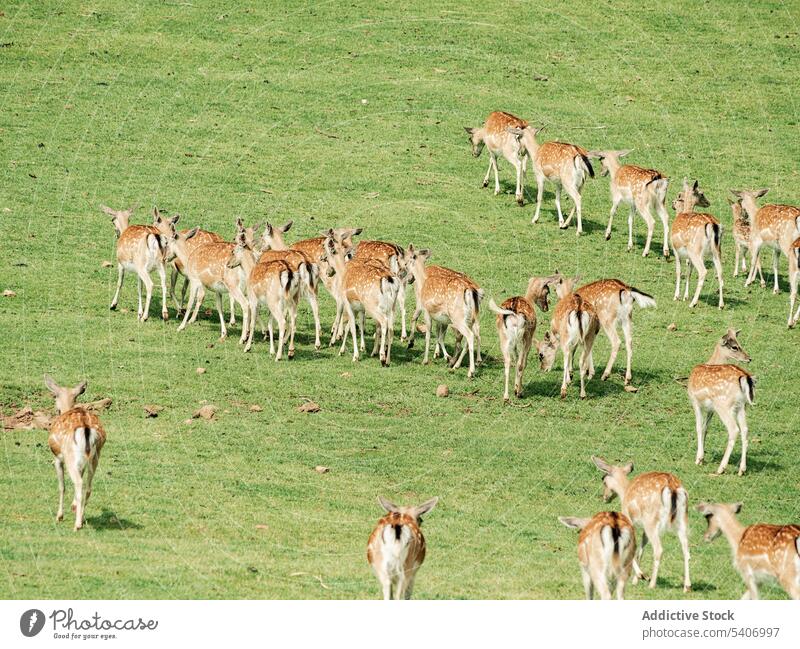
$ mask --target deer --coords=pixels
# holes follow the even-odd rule
[[[496,314],[496,324],[504,361],[504,402],[509,402],[509,385],[511,364],[515,365],[515,375],[514,394],[519,399],[522,394],[522,381],[530,349],[532,345],[537,324],[534,303],[543,313],[548,311],[549,284],[555,281],[556,277],[531,277],[525,295],[508,298],[498,307],[494,300],[490,298],[489,309]]]
[[[779,294],[778,267],[781,253],[790,258],[792,244],[800,235],[800,208],[782,204],[766,204],[759,207],[755,201],[769,192],[768,187],[754,191],[740,190],[730,190],[734,195],[741,199],[742,207],[749,217],[751,225],[750,240],[751,268],[744,286],[749,286],[755,281],[756,265],[762,246],[773,249],[773,294]]]
[[[746,259],[750,249],[751,230],[751,226],[748,215],[743,209],[740,199],[733,200],[729,199],[728,201],[731,207],[733,218],[733,232],[735,259],[733,274],[734,277],[738,277],[741,256],[741,268],[742,272],[747,271],[747,264]],[[760,257],[757,261],[758,267],[757,271],[759,275],[762,289],[766,284],[762,271]]]
[[[370,535],[367,546],[367,559],[381,585],[384,600],[398,600],[411,598],[417,571],[424,561],[426,554],[426,542],[420,527],[422,522],[421,516],[431,511],[438,502],[438,496],[416,507],[399,507],[383,497],[379,497],[380,506],[387,512],[378,522]]]
[[[632,583],[636,584],[639,579],[647,580],[640,567],[642,555],[648,541],[652,543],[654,559],[653,570],[649,583],[651,589],[656,587],[659,567],[663,551],[661,537],[666,530],[676,531],[682,549],[684,564],[683,591],[687,592],[691,590],[689,567],[690,556],[688,538],[688,495],[680,480],[674,474],[663,472],[650,472],[641,474],[632,479],[628,478],[633,469],[633,462],[620,466],[611,465],[600,457],[592,456],[593,463],[603,474],[603,501],[608,502],[616,496],[620,498],[622,513],[626,515],[634,525],[643,528],[642,540],[634,558]]]
[[[616,597],[619,601],[624,599],[624,591],[631,572],[636,551],[635,530],[629,518],[622,513],[606,511],[595,514],[592,518],[559,517],[559,521],[567,527],[580,530],[578,541],[578,555],[586,598],[592,601],[595,589],[603,600],[611,599],[609,581],[615,582]]]
[[[343,322],[342,318],[346,315],[353,344],[353,362],[360,359],[358,337],[356,331],[356,321],[358,320],[361,337],[360,347],[363,351],[365,346],[364,340],[365,316],[369,315],[376,323],[375,340],[372,355],[378,353],[382,366],[389,366],[390,362],[394,312],[400,280],[387,266],[376,260],[363,260],[349,259],[352,251],[347,251],[342,244],[337,242],[335,236],[329,236],[325,241],[326,253],[322,258],[324,273],[335,278],[333,288],[337,304],[336,322]],[[346,348],[348,330],[345,328],[339,355],[343,354]]]
[[[58,480],[59,504],[56,519],[60,523],[64,517],[64,471],[65,465],[74,489],[74,498],[71,509],[75,514],[74,532],[81,529],[85,521],[85,509],[92,491],[92,481],[98,465],[101,451],[106,441],[106,433],[97,415],[82,407],[75,405],[77,397],[85,392],[87,385],[85,380],[72,388],[59,386],[49,375],[44,374],[44,383],[55,398],[57,415],[51,422],[48,440],[48,445],[54,456],[54,465]]]
[[[630,386],[632,377],[632,315],[634,304],[641,308],[656,308],[656,301],[652,296],[617,279],[602,279],[583,286],[575,291],[579,296],[593,306],[599,323],[611,344],[611,354],[601,378],[604,382],[609,378],[620,347],[620,339],[616,328],[621,326],[626,348],[626,369],[624,382],[625,386]],[[594,376],[593,357],[589,354],[589,376]]]
[[[248,318],[246,329],[247,335],[244,351],[250,352],[259,309],[262,304],[268,307],[270,314],[268,322],[270,345],[270,355],[274,355],[276,362],[282,360],[286,337],[287,313],[289,317],[290,334],[289,349],[294,356],[293,335],[300,289],[301,275],[295,272],[287,261],[280,259],[275,260],[257,261],[254,251],[247,246],[246,241],[240,239],[231,252],[226,264],[229,269],[242,269],[247,288]],[[274,344],[273,331],[273,321],[277,322],[278,330],[277,350]]]
[[[226,292],[241,307],[243,314],[243,327],[239,342],[244,345],[246,332],[248,328],[248,301],[244,294],[245,278],[241,269],[228,267],[227,263],[236,244],[227,242],[214,242],[192,247],[190,242],[196,235],[199,228],[193,228],[184,234],[177,231],[174,227],[180,217],[176,215],[170,222],[172,230],[167,246],[168,254],[168,261],[175,259],[179,260],[190,283],[191,290],[183,320],[177,329],[182,332],[188,325],[195,322],[204,298],[206,289],[213,291],[220,323],[220,340],[226,340],[227,330],[223,312],[221,295]],[[237,219],[237,242],[244,244],[244,229],[241,219]]]
[[[408,257],[405,250],[400,246],[390,242],[371,240],[373,241],[360,241],[354,248],[354,259],[361,260],[376,260],[386,265],[400,280],[396,304],[401,320],[401,342],[405,342],[407,338],[406,317],[406,308],[405,304],[407,285],[413,281],[413,277],[408,273],[407,262]]]
[[[707,519],[707,529],[704,535],[705,542],[712,542],[721,534],[725,535],[731,547],[734,565],[745,583],[746,589],[741,599],[755,600],[759,598],[758,583],[769,578],[775,579],[793,600],[800,600],[800,526],[791,524],[787,525],[756,524],[745,526],[736,519],[742,508],[742,503],[703,503],[697,504],[696,510]]]
[[[448,360],[451,369],[458,369],[467,351],[469,355],[468,379],[475,377],[475,357],[480,363],[480,334],[479,313],[483,290],[465,274],[435,265],[425,266],[431,255],[430,249],[418,249],[409,243],[408,252],[408,268],[414,280],[416,307],[411,322],[408,349],[413,347],[417,320],[421,314],[424,320],[425,336],[425,348],[423,364],[428,365],[432,322],[436,322],[439,328],[436,346],[441,347],[443,357]],[[452,325],[456,332],[456,345],[452,356],[448,357],[444,344],[444,338],[448,324]],[[462,339],[466,341],[466,345],[461,345]]]
[[[710,255],[715,268],[719,287],[719,308],[724,309],[722,268],[720,251],[722,230],[719,220],[710,214],[693,212],[696,206],[706,207],[710,205],[704,194],[700,191],[697,180],[691,188],[684,177],[682,194],[672,203],[677,213],[670,236],[670,243],[675,254],[676,274],[676,287],[674,300],[678,300],[680,295],[681,273],[681,261],[686,260],[686,284],[683,300],[688,299],[689,285],[692,267],[696,268],[698,275],[697,287],[690,305],[693,309],[697,304],[707,273],[705,258]]]
[[[489,166],[482,184],[483,189],[488,186],[490,173],[494,170],[495,184],[495,195],[500,194],[500,187],[497,163],[498,157],[502,155],[516,170],[516,181],[515,198],[518,205],[522,206],[524,202],[523,194],[524,190],[524,175],[526,164],[525,156],[520,155],[521,150],[518,139],[508,128],[523,129],[528,126],[528,122],[509,113],[500,111],[495,111],[490,114],[481,128],[463,127],[468,135],[473,157],[478,158],[486,146],[489,157]]]
[[[658,170],[645,168],[631,164],[621,164],[619,159],[632,153],[632,149],[624,150],[590,151],[588,157],[600,159],[601,165],[601,176],[609,176],[612,205],[604,239],[609,240],[611,236],[613,219],[620,204],[626,204],[630,206],[628,218],[628,238],[627,249],[629,253],[633,248],[633,224],[635,211],[640,214],[647,226],[647,238],[642,256],[646,258],[649,254],[655,226],[654,212],[660,218],[663,228],[663,257],[669,258],[669,218],[665,203],[669,183],[669,179]]]
[[[732,360],[748,363],[752,360],[742,348],[737,338],[740,332],[729,328],[717,343],[711,356],[707,362],[696,366],[690,374],[687,387],[689,399],[695,412],[697,440],[697,451],[695,463],[701,465],[704,459],[704,439],[711,417],[716,413],[728,431],[728,440],[725,452],[716,473],[721,475],[727,467],[738,433],[741,437],[742,450],[738,475],[743,475],[746,470],[746,460],[748,428],[746,417],[746,406],[754,403],[755,378],[740,366],[728,362]]]
[[[582,234],[582,203],[581,192],[587,175],[594,179],[594,171],[588,156],[588,151],[577,145],[552,141],[539,145],[535,136],[542,131],[544,127],[538,128],[528,125],[524,127],[508,127],[509,132],[516,136],[520,145],[520,155],[527,154],[531,158],[537,185],[537,203],[532,223],[536,223],[539,219],[545,180],[555,184],[555,197],[560,229],[566,229],[575,213],[577,213],[577,235]],[[560,200],[562,186],[574,204],[567,220],[563,218]]]
[[[149,274],[154,270],[158,271],[162,292],[162,320],[168,320],[169,315],[166,303],[166,272],[164,258],[165,252],[163,238],[164,232],[155,226],[149,225],[130,224],[129,220],[137,206],[132,207],[127,210],[114,210],[102,204],[99,208],[110,216],[117,235],[116,251],[118,278],[115,294],[110,305],[110,310],[116,310],[124,277],[126,271],[135,272],[137,276],[138,306],[137,313],[138,320],[142,322],[148,320],[153,288],[153,282]],[[146,297],[143,307],[142,303],[142,283],[145,287]]]
[[[789,263],[790,295],[790,303],[788,327],[794,329],[800,316],[800,306],[793,316],[793,312],[798,292],[798,284],[800,281],[800,236],[793,243],[790,250]]]
[[[543,339],[536,342],[541,370],[548,372],[552,370],[558,348],[562,351],[564,369],[560,394],[562,400],[566,398],[568,385],[571,381],[572,361],[575,349],[580,345],[582,349],[579,361],[580,387],[580,399],[586,399],[585,381],[592,378],[589,374],[591,356],[594,343],[600,325],[594,306],[573,290],[578,278],[571,279],[565,278],[556,273],[559,277],[556,283],[556,292],[559,299],[554,309],[549,330],[545,332]]]
[[[301,293],[305,298],[311,308],[314,321],[315,339],[315,348],[318,352],[321,347],[321,327],[319,313],[318,290],[320,275],[319,262],[318,258],[301,249],[290,249],[285,242],[283,235],[292,227],[293,221],[288,221],[284,226],[277,226],[267,223],[261,237],[259,249],[260,253],[259,261],[285,260],[295,274],[300,274],[300,281]],[[290,347],[289,358],[293,356],[294,350]]]

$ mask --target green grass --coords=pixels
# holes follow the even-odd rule
[[[674,265],[625,251],[625,217],[619,217],[610,243],[601,236],[610,204],[607,178],[590,181],[584,191],[586,237],[557,229],[550,191],[540,224],[530,226],[533,205],[515,206],[510,168],[503,164],[504,196],[478,189],[488,160],[471,158],[462,125],[478,126],[491,110],[507,110],[548,126],[547,135],[595,148],[635,148],[630,161],[659,168],[674,179],[670,200],[682,175],[699,178],[716,214],[729,225],[728,187],[770,186],[770,200],[798,203],[797,2],[678,2],[645,8],[638,2],[579,4],[556,10],[550,4],[408,3],[404,12],[359,1],[344,3],[227,3],[212,3],[11,2],[0,17],[0,170],[0,288],[16,290],[17,298],[0,298],[0,400],[5,413],[22,405],[53,406],[41,382],[44,371],[64,383],[89,378],[88,399],[112,396],[114,404],[103,416],[108,436],[83,532],[55,522],[56,482],[44,431],[3,431],[0,446],[0,596],[8,598],[375,598],[380,590],[364,558],[367,537],[379,515],[378,493],[404,503],[442,497],[423,525],[430,548],[414,594],[421,598],[581,598],[574,535],[556,521],[557,515],[588,515],[603,509],[600,478],[588,456],[636,462],[636,470],[671,470],[683,479],[691,500],[744,500],[743,522],[797,522],[800,517],[797,442],[798,332],[785,329],[788,296],[784,260],[781,296],[733,279],[730,227],[723,241],[727,308],[719,312],[712,278],[697,309],[672,301]],[[124,206],[140,201],[139,223],[152,205],[183,214],[183,221],[232,235],[234,219],[295,221],[291,241],[337,225],[364,226],[366,236],[431,247],[434,261],[467,272],[498,300],[523,290],[529,276],[559,269],[589,278],[618,277],[656,296],[659,309],[635,312],[634,394],[623,392],[620,367],[608,383],[590,382],[587,400],[559,400],[560,372],[544,374],[531,364],[522,401],[504,408],[497,336],[487,309],[481,317],[486,360],[473,381],[438,364],[421,366],[421,349],[394,348],[392,368],[312,349],[310,311],[302,309],[297,359],[276,364],[261,341],[245,356],[232,337],[220,345],[215,315],[178,334],[175,321],[136,323],[134,281],[127,278],[120,305],[132,313],[108,311],[117,272],[100,264],[114,257],[113,228],[97,204]],[[751,449],[746,477],[709,475],[723,451],[723,428],[715,418],[707,443],[708,466],[695,467],[694,418],[679,378],[704,359],[727,325],[738,327],[758,381],[756,406],[750,409]],[[691,513],[693,598],[736,598],[744,591],[725,541],[702,542],[703,519]],[[628,588],[631,598],[682,598],[678,539],[669,536],[658,589]],[[185,421],[204,400],[221,408],[215,421]],[[312,416],[295,411],[307,396],[323,409]],[[144,403],[165,406],[158,419],[144,419]],[[332,321],[332,299],[323,295],[323,324]],[[604,363],[609,344],[601,337],[595,356]],[[434,396],[438,383],[450,385],[450,399]],[[637,250],[643,245],[643,222],[638,219]]]

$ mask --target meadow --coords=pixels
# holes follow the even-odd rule
[[[416,581],[415,598],[581,598],[575,534],[557,522],[560,515],[587,516],[603,509],[601,476],[589,460],[591,454],[679,475],[694,503],[743,501],[742,522],[800,522],[800,459],[797,452],[800,332],[787,330],[788,288],[785,258],[781,263],[781,295],[732,277],[729,188],[769,187],[768,201],[800,203],[797,79],[800,7],[797,2],[673,2],[643,7],[640,2],[553,3],[369,2],[9,2],[0,13],[0,289],[17,293],[0,299],[0,409],[53,408],[42,374],[71,385],[88,378],[86,399],[113,398],[102,418],[108,433],[83,531],[56,522],[57,487],[45,430],[0,432],[0,598],[379,598],[380,590],[365,559],[367,537],[381,513],[377,495],[408,504],[441,497],[424,523],[429,555]],[[182,216],[182,226],[199,225],[231,237],[238,215],[248,223],[294,221],[289,242],[335,226],[363,226],[364,237],[429,247],[433,262],[469,273],[497,301],[523,292],[529,277],[559,270],[590,280],[615,276],[656,297],[658,308],[634,312],[634,382],[637,394],[623,391],[624,351],[609,382],[590,381],[585,402],[572,385],[567,400],[559,400],[561,369],[542,374],[532,354],[522,399],[503,405],[501,360],[492,313],[482,310],[484,362],[473,380],[439,362],[422,366],[422,339],[409,351],[396,340],[389,369],[372,357],[355,364],[326,346],[314,352],[310,311],[302,306],[296,359],[275,364],[260,339],[248,355],[237,345],[238,327],[220,344],[215,313],[179,334],[175,320],[159,321],[157,289],[148,323],[137,323],[135,281],[126,277],[118,312],[108,310],[116,280],[113,228],[100,203],[120,209],[139,202],[133,222],[149,222],[152,205]],[[673,179],[667,200],[672,201],[684,176],[698,179],[723,225],[726,309],[718,310],[713,272],[696,309],[673,299],[675,266],[661,258],[658,226],[650,258],[641,258],[645,225],[636,217],[636,251],[626,253],[625,210],[619,210],[610,242],[602,238],[610,204],[607,178],[590,179],[584,191],[584,237],[557,227],[552,191],[547,190],[541,222],[531,226],[533,175],[528,174],[525,207],[515,205],[512,168],[501,162],[502,195],[479,188],[489,160],[472,158],[463,126],[479,126],[491,110],[506,110],[548,128],[542,135],[597,149],[635,148],[626,161],[658,168]],[[739,443],[724,476],[711,475],[724,449],[725,430],[715,417],[707,438],[706,465],[695,467],[694,419],[681,378],[707,357],[728,326],[737,327],[757,382],[746,476],[736,477]],[[657,591],[629,585],[628,598],[738,598],[744,590],[724,539],[705,544],[703,517],[691,510],[692,593],[682,594],[680,545],[668,535]],[[213,421],[189,418],[204,402],[219,408]],[[323,330],[333,319],[333,300],[321,290]],[[594,357],[601,368],[609,345],[601,334]],[[320,405],[318,414],[297,412],[307,398]],[[149,403],[163,407],[155,419],[144,415]],[[448,399],[434,394],[442,382],[450,387]],[[782,590],[766,588],[761,596],[783,598]]]

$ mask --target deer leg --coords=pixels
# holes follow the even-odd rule
[[[642,256],[646,258],[649,254],[654,231],[655,221],[650,211],[650,206],[644,203],[641,207],[640,211],[647,227],[647,235],[645,247]]]
[[[137,274],[137,294],[138,298],[137,317],[141,321],[143,313],[142,300],[142,283],[141,276]]]
[[[750,271],[744,286],[748,287],[755,279],[756,271],[756,267],[759,262],[759,255],[761,247],[763,244],[760,239],[752,239],[750,245],[751,258],[750,263]]]
[[[348,300],[345,297],[344,304],[350,327],[350,334],[352,339],[354,352],[352,360],[354,362],[358,361],[360,357],[359,350],[358,339],[356,331],[356,317]]]
[[[221,328],[220,341],[226,340],[227,335],[227,331],[225,325],[225,319],[223,311],[222,300],[222,295],[218,292],[214,292],[215,300],[215,304],[218,314]]]
[[[146,321],[149,316],[149,311],[152,297],[153,287],[153,282],[149,274],[145,271],[142,275],[141,278],[145,288],[145,302],[141,318],[142,321]]]
[[[491,154],[491,163],[494,171],[495,183],[495,189],[494,194],[497,195],[500,193],[500,189],[498,168],[497,157],[493,154]]]
[[[681,267],[681,261],[680,257],[676,252],[674,256],[675,257],[676,279],[676,285],[674,297],[674,301],[679,300],[680,296],[680,288],[682,276]]]
[[[663,553],[663,548],[658,529],[652,529],[650,534],[648,534],[653,548],[653,553],[654,557],[653,568],[649,583],[649,588],[655,588],[662,555]]]
[[[663,241],[662,250],[664,258],[668,258],[670,253],[669,246],[669,217],[665,205],[659,201],[656,205],[656,209],[663,226]]]
[[[83,496],[84,492],[83,485],[83,479],[81,473],[74,464],[67,463],[67,467],[75,490],[75,495],[73,503],[73,510],[75,514],[74,531],[79,530],[83,524]]]
[[[688,536],[688,515],[686,511],[677,513],[677,534],[681,546],[684,563],[684,578],[683,589],[685,593],[691,591],[690,569],[689,571],[690,554]]]
[[[117,307],[119,297],[125,273],[125,270],[122,264],[118,264],[117,268],[118,272],[118,277],[116,289],[114,296],[110,305],[110,310],[115,310]]]
[[[195,292],[195,301],[194,310],[191,318],[189,321],[190,324],[195,322],[198,316],[205,294],[205,289],[202,284],[197,284]]]
[[[616,329],[615,323],[611,323],[611,325],[603,329],[611,344],[611,351],[609,359],[605,369],[601,376],[601,380],[606,381],[611,374],[620,346],[620,339]]]
[[[773,279],[774,283],[773,294],[778,294],[780,291],[779,286],[778,273],[780,254],[780,250],[773,250]]]
[[[582,222],[582,198],[580,188],[573,185],[567,185],[565,189],[567,193],[572,200],[574,204],[573,210],[577,216],[577,222],[576,235],[579,235],[583,233]],[[571,214],[567,221],[568,224],[571,218]]]
[[[158,263],[157,270],[159,277],[161,289],[162,303],[162,312],[161,310],[162,320],[169,320],[169,315],[167,305],[167,297],[168,293],[166,283],[166,269],[164,263]]]
[[[232,295],[229,292],[229,298],[230,316],[228,324],[234,327],[236,323],[235,308],[235,301]],[[244,319],[244,313],[243,316]]]
[[[757,261],[758,268],[757,269],[758,274],[760,279],[760,285],[762,288],[766,286],[766,281],[763,275],[761,263],[760,258]]]
[[[593,600],[593,585],[591,576],[587,569],[583,566],[581,566],[581,573],[585,594],[587,600]]]
[[[741,245],[737,242],[735,242],[735,259],[733,271],[733,276],[736,277],[738,276],[740,259]],[[742,261],[744,261],[744,255],[742,255]],[[742,271],[746,270],[742,267]]]
[[[613,198],[607,226],[605,233],[605,239],[608,240],[611,238],[612,226],[612,222],[618,208],[620,200],[616,198]]]
[[[192,312],[197,296],[197,289],[196,285],[192,284],[189,294],[188,302],[186,302],[186,308],[184,312],[184,316],[182,321],[178,328],[178,331],[182,331],[186,327],[191,316]]]
[[[627,250],[630,252],[633,248],[633,239],[632,237],[633,225],[635,214],[635,206],[631,203],[628,216],[628,237]]]
[[[516,175],[516,183],[515,198],[518,205],[522,206],[524,202],[523,199],[522,176],[522,161],[518,158],[514,164]]]
[[[712,258],[717,277],[719,289],[719,301],[718,306],[720,309],[724,309],[723,288],[724,284],[723,277],[723,272],[721,260],[718,248],[714,248],[712,251]]]
[[[735,417],[730,410],[720,408],[717,413],[728,431],[728,440],[724,454],[720,464],[716,472],[718,475],[723,473],[728,464],[730,456],[734,447],[738,431],[738,429]]]
[[[267,326],[268,324],[268,332],[270,344],[270,355],[273,356],[275,355],[275,347],[274,338],[273,321],[274,319],[270,308],[270,314],[268,317]]]
[[[64,481],[64,472],[63,461],[58,458],[54,458],[54,464],[58,481],[59,503],[57,513],[57,521],[62,521],[64,516],[64,494],[65,490]]]
[[[510,400],[509,395],[510,366],[511,364],[511,342],[505,339],[502,349],[504,364],[504,389],[503,398],[506,403]],[[516,391],[516,385],[515,387],[515,393]]]
[[[360,334],[360,351],[365,353],[365,339],[364,335],[365,325],[365,312],[361,310],[358,314],[358,326]]]
[[[405,342],[408,336],[406,322],[406,286],[405,282],[401,282],[399,286],[397,298],[396,308],[401,318],[401,336],[400,341]]]
[[[561,190],[562,188],[560,183],[556,182],[554,186],[555,200],[557,211],[558,218],[559,222],[559,228],[564,229],[568,226],[568,222],[564,219],[561,206]]]
[[[698,255],[694,255],[691,259],[692,264],[696,269],[698,273],[698,279],[696,289],[692,300],[690,303],[690,307],[694,307],[697,305],[704,283],[707,274],[707,270],[703,262],[702,256]],[[688,288],[688,281],[687,286]]]
[[[695,461],[696,465],[702,465],[704,457],[704,440],[711,413],[704,412],[698,402],[692,399],[692,404],[695,415],[696,423],[697,445],[696,459]]]
[[[488,187],[490,175],[493,168],[493,162],[492,164],[493,158],[491,152],[489,152],[489,164],[483,182],[482,187],[484,188]]]
[[[182,310],[182,303],[178,301],[176,290],[177,281],[179,272],[174,264],[170,267],[169,290],[169,294],[176,308],[177,313],[180,314]]]
[[[288,359],[293,359],[295,355],[295,345],[294,341],[296,330],[297,308],[297,301],[292,300],[288,309],[289,317],[289,338],[288,351],[287,355]]]
[[[634,576],[632,580],[633,585],[637,583],[639,579],[646,580],[647,578],[641,569],[640,565],[644,550],[649,541],[648,535],[646,531],[642,531],[642,539],[641,543],[637,549],[633,564]]]
[[[515,396],[519,399],[522,395],[522,385],[524,373],[527,363],[527,354],[529,350],[525,350],[524,345],[521,350],[517,349],[517,362],[515,380]]]
[[[475,341],[476,357],[476,363],[482,363],[481,350],[480,324],[476,316],[471,327],[473,332]]]
[[[591,577],[597,590],[601,600],[611,600],[611,595],[605,570],[597,566],[590,566]]]
[[[429,349],[431,332],[432,322],[430,314],[426,311],[423,311],[423,318],[425,326],[425,349],[423,361],[422,361],[425,366],[430,362],[429,359]],[[412,326],[412,331],[414,328]],[[412,335],[413,337],[413,330]]]
[[[273,317],[276,321],[278,326],[278,337],[277,348],[275,356],[275,360],[276,362],[281,360],[283,353],[283,349],[286,336],[286,312],[285,305],[281,304],[279,309],[276,309],[277,313],[273,313]]]
[[[738,474],[741,477],[745,472],[747,467],[746,456],[748,445],[748,427],[746,417],[746,411],[744,406],[742,406],[736,415],[741,441],[741,456]]]
[[[461,335],[465,339],[466,345],[463,346],[456,362],[452,365],[453,369],[458,369],[467,350],[469,354],[469,363],[468,378],[473,378],[475,374],[474,339],[474,333],[469,326],[462,322],[458,323],[454,322],[453,326]],[[454,356],[455,359],[455,351]]]
[[[544,185],[545,180],[543,175],[536,173],[537,191],[537,202],[534,215],[532,219],[531,223],[535,224],[539,220],[542,201],[543,197],[543,193]]]
[[[752,571],[748,570],[741,575],[748,589],[742,597],[742,599],[759,600],[759,595],[756,578]]]
[[[245,345],[244,351],[249,352],[251,348],[255,329],[258,318],[258,313],[259,305],[258,300],[254,293],[250,291],[248,298],[248,303],[250,315],[249,326],[247,333],[247,341]]]
[[[627,575],[620,574],[617,576],[616,591],[616,599],[620,601],[624,600],[624,593],[625,587],[627,580]]]

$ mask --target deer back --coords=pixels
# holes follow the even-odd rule
[[[97,446],[98,450],[102,448],[106,438],[106,434],[97,415],[81,407],[76,407],[59,415],[51,422],[48,440],[48,445],[55,456],[69,453],[74,447],[74,433],[78,428],[93,429],[97,432],[98,439]]]
[[[641,521],[655,521],[667,515],[667,522],[671,522],[678,513],[676,508],[678,500],[678,492],[683,489],[682,483],[675,475],[664,472],[647,472],[633,478],[626,489],[622,503],[622,509],[634,522]],[[669,491],[667,503],[665,501],[665,489]],[[670,511],[664,512],[668,505]]]
[[[760,207],[756,213],[753,225],[759,233],[761,239],[765,241],[778,241],[786,248],[796,239],[797,233],[800,228],[800,208],[788,205],[778,204],[767,204]]]
[[[628,517],[621,513],[615,512],[601,512],[594,515],[586,525],[580,531],[578,541],[578,554],[579,560],[585,567],[593,564],[602,565],[606,557],[611,557],[611,564],[608,568],[618,568],[632,564],[636,548],[635,531],[631,522]]]
[[[787,577],[795,581],[798,577],[798,566],[800,566],[800,556],[797,543],[800,536],[800,526],[794,525],[783,525],[755,524],[746,528],[743,534],[736,553],[736,561],[739,568],[765,572],[778,578]]]

